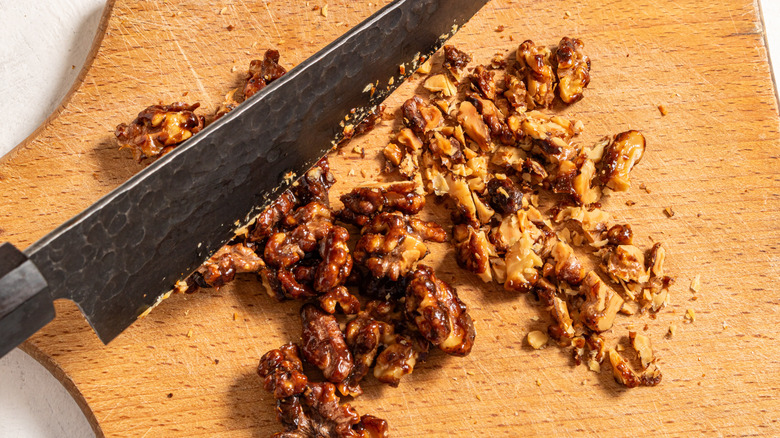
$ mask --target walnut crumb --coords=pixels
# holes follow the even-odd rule
[[[320,12],[321,16],[326,17],[328,16],[328,5],[326,4],[321,7]]]
[[[665,207],[664,210],[665,215],[669,218],[673,217],[675,213],[671,207]]]
[[[476,398],[480,401],[482,401],[482,398],[480,394],[476,394]]]
[[[238,316],[236,312],[234,312],[233,315],[233,319],[235,322],[238,318]]]
[[[671,323],[670,324],[667,333],[667,338],[672,338],[675,334],[677,329],[677,325],[673,322]]]
[[[689,309],[686,310],[686,313],[684,317],[686,321],[692,323],[695,321],[696,317],[695,312],[694,310],[689,308]]]
[[[700,278],[700,274],[697,274],[692,280],[690,286],[690,288],[691,292],[696,293],[699,291],[701,285]]]
[[[658,104],[658,109],[662,116],[666,116],[668,114],[668,110],[666,106],[662,104],[660,104],[659,106]]]
[[[500,25],[495,28],[496,33],[497,32],[503,32],[505,30],[505,26],[504,25]]]
[[[187,338],[191,338],[193,334],[193,330],[190,329],[187,333],[186,336]]]
[[[541,380],[540,379],[536,379],[535,383],[536,383],[537,386],[541,386],[542,384]]]

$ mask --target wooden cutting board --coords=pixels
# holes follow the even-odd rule
[[[760,18],[754,0],[520,1],[494,0],[451,41],[485,64],[497,52],[508,53],[527,37],[548,45],[567,35],[583,38],[593,61],[592,80],[585,99],[565,111],[585,122],[584,142],[631,128],[644,130],[649,148],[633,176],[632,191],[605,201],[605,208],[632,224],[642,246],[651,238],[667,243],[669,268],[677,277],[670,306],[656,318],[622,318],[609,335],[613,341],[647,325],[665,377],[658,387],[627,390],[614,383],[607,365],[599,374],[574,366],[565,349],[531,350],[523,340],[529,330],[546,328],[547,317],[531,299],[486,284],[457,267],[448,244],[434,245],[428,260],[445,280],[455,285],[476,320],[477,342],[469,358],[454,358],[435,353],[395,390],[368,378],[365,395],[352,402],[358,411],[388,419],[393,436],[603,436],[780,435],[780,344],[778,340],[780,257],[780,151],[778,113]],[[317,1],[198,2],[118,0],[107,8],[93,55],[69,99],[42,128],[0,163],[0,238],[24,248],[141,169],[113,140],[113,129],[152,102],[198,101],[209,112],[241,81],[249,62],[270,47],[279,48],[286,68],[300,62],[386,3],[329,0],[326,15]],[[49,368],[75,395],[99,435],[145,437],[210,436],[268,436],[278,430],[271,396],[263,391],[254,369],[262,353],[301,336],[297,302],[275,303],[253,278],[243,278],[226,288],[173,296],[107,346],[102,345],[71,302],[57,302],[57,319],[22,347]],[[331,160],[339,181],[332,194],[339,195],[356,183],[380,179],[378,154],[399,118],[352,143],[367,148],[366,160],[348,152]],[[392,115],[420,84],[413,81],[402,86],[387,102]],[[687,286],[697,274],[703,284],[695,302]],[[672,321],[679,327],[673,339],[663,337]],[[682,322],[688,308],[696,311],[695,323]],[[366,175],[347,176],[352,167],[366,170]],[[667,219],[663,208],[671,207],[676,215]],[[659,103],[669,108],[666,117],[659,114]],[[434,207],[434,218],[446,215]]]

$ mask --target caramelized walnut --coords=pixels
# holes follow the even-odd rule
[[[505,79],[506,91],[504,92],[504,96],[508,101],[512,107],[519,111],[525,111],[527,107],[526,101],[527,97],[527,93],[525,83],[519,78],[511,74],[507,74]]]
[[[464,70],[466,66],[471,60],[471,56],[464,52],[450,45],[444,45],[444,58],[443,67],[451,73],[455,79],[459,81],[462,79]]]
[[[262,259],[251,249],[243,244],[239,243],[232,245],[226,245],[221,248],[200,267],[196,270],[196,283],[202,287],[220,287],[233,280],[236,273],[258,272],[266,266]]]
[[[483,120],[489,129],[491,138],[498,140],[507,145],[514,145],[516,141],[516,134],[508,125],[502,112],[493,101],[482,98],[472,93],[468,93],[467,98],[475,107],[482,116]]]
[[[647,281],[648,277],[644,264],[644,256],[642,252],[638,247],[631,245],[619,245],[608,253],[606,264],[606,271],[614,278],[627,282],[637,282],[639,283]]]
[[[479,113],[474,105],[467,101],[465,101],[460,104],[458,111],[457,118],[458,123],[462,126],[464,131],[468,137],[475,141],[482,151],[488,151],[491,149],[490,142],[490,130]]]
[[[343,313],[349,315],[358,313],[360,310],[360,303],[357,297],[349,293],[348,289],[343,286],[339,286],[330,290],[326,293],[317,297],[319,303],[321,308],[328,313],[332,314],[336,313],[337,307],[340,307]]]
[[[315,201],[325,205],[329,205],[329,190],[336,181],[334,176],[330,171],[328,159],[324,156],[318,163],[305,173],[303,177],[294,184],[292,190],[300,204],[308,204]]]
[[[585,296],[586,300],[580,310],[583,323],[589,328],[597,332],[602,332],[611,328],[618,311],[622,308],[624,301],[619,295],[603,282],[595,272],[591,271],[585,278],[581,285],[580,292]]]
[[[422,137],[426,132],[439,126],[443,119],[443,117],[440,110],[434,106],[427,104],[418,96],[416,96],[406,101],[402,106],[403,120],[405,125],[413,131],[417,135]]]
[[[494,72],[487,70],[484,66],[480,65],[474,69],[471,78],[472,86],[479,92],[481,96],[492,101],[496,99],[497,89],[494,76]]]
[[[579,39],[572,39],[568,37],[564,37],[560,42],[556,52],[556,59],[557,63],[556,72],[559,81],[558,90],[559,96],[563,102],[570,104],[575,102],[583,97],[583,90],[589,84],[591,63],[589,57],[584,54],[584,43]]]
[[[551,255],[555,261],[554,270],[555,276],[560,280],[565,281],[571,285],[579,285],[587,275],[581,263],[574,254],[573,249],[569,245],[562,241],[557,241],[552,251]]]
[[[641,386],[655,386],[660,383],[662,376],[660,369],[653,363],[639,373],[633,370],[626,360],[614,349],[610,349],[608,354],[613,371],[613,375],[616,381],[629,388]]]
[[[507,178],[503,179],[494,178],[487,183],[488,197],[488,201],[493,208],[502,214],[512,214],[518,211],[522,206],[523,193],[520,189],[514,182]]]
[[[602,165],[600,177],[603,184],[613,190],[618,191],[625,191],[629,189],[630,185],[630,173],[633,168],[642,158],[646,145],[644,136],[639,132],[634,130],[630,130],[616,135],[613,141],[607,146],[602,159]]]
[[[483,281],[488,282],[492,281],[492,274],[489,259],[497,255],[494,246],[488,241],[484,231],[476,231],[471,225],[465,224],[458,224],[453,229],[453,245],[455,249],[458,265],[463,268],[480,276]]]
[[[277,199],[272,203],[258,216],[249,233],[248,240],[251,242],[262,242],[272,234],[273,234],[278,223],[288,214],[289,214],[298,202],[294,195],[291,191],[287,190]]]
[[[179,144],[183,142],[204,128],[205,124],[205,117],[193,113],[199,106],[199,102],[192,105],[177,102],[169,105],[151,105],[139,113],[136,119],[129,124],[122,123],[116,127],[115,136],[121,149],[128,148],[132,150],[134,160],[140,162],[147,158],[155,159],[169,152]]]
[[[334,317],[311,304],[305,304],[300,311],[303,322],[302,345],[302,352],[305,359],[322,370],[325,377],[328,381],[336,383],[342,382],[351,373],[353,366],[352,356],[346,344],[338,323]]]
[[[607,239],[610,244],[615,245],[631,245],[633,241],[633,233],[630,224],[625,224],[621,225],[619,224],[611,227],[607,232]]]
[[[299,348],[296,344],[288,343],[276,350],[272,350],[263,355],[257,369],[258,374],[264,379],[264,389],[273,394],[275,398],[280,399],[303,393],[306,389],[308,384],[308,378],[304,375],[300,355]]]
[[[527,89],[526,100],[527,107],[531,109],[538,107],[548,107],[554,99],[555,79],[551,62],[551,52],[547,47],[535,45],[532,40],[525,40],[518,48],[516,52],[516,58],[518,62],[521,73],[524,75]]]
[[[474,326],[465,304],[460,300],[455,290],[449,285],[436,277],[432,268],[420,264],[411,276],[406,295],[405,310],[407,317],[414,322],[423,337],[446,353],[451,355],[464,356],[469,354],[473,345],[475,336]]]
[[[364,228],[363,234],[357,244],[354,254],[355,261],[366,268],[376,277],[387,277],[392,280],[396,280],[410,271],[418,260],[424,258],[428,251],[424,241],[428,240],[443,242],[446,238],[446,234],[439,224],[408,217],[396,212],[384,212],[374,217]]]
[[[248,98],[264,88],[266,86],[286,73],[286,70],[278,64],[280,57],[279,52],[275,50],[270,49],[265,52],[263,60],[255,60],[251,61],[248,73],[247,81],[243,91],[245,98]]]
[[[338,226],[333,226],[327,236],[322,241],[320,247],[320,254],[322,261],[318,266],[314,275],[313,284],[313,288],[319,292],[324,293],[343,284],[351,272],[353,261],[348,248],[347,243],[349,239],[349,233],[345,228]]]
[[[422,210],[425,204],[425,197],[417,192],[416,185],[412,182],[401,182],[379,187],[359,187],[344,195],[340,198],[344,205],[344,209],[339,213],[339,217],[346,222],[361,226],[366,225],[376,214],[386,211],[399,211],[405,214],[415,214]]]

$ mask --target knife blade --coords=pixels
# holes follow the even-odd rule
[[[247,224],[295,180],[290,175],[301,175],[339,142],[344,124],[356,125],[417,69],[420,60],[430,56],[485,4],[488,0],[395,0],[166,155],[22,252],[7,243],[0,245],[0,358],[54,318],[53,299],[66,298],[75,302],[100,339],[107,344],[140,316],[159,302],[161,297],[233,237],[235,230]]]

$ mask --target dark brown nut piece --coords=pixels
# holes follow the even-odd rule
[[[513,75],[507,74],[505,81],[507,89],[504,93],[504,95],[512,107],[519,111],[525,111],[527,104],[526,105],[527,93],[525,83],[519,78]]]
[[[494,76],[494,72],[487,70],[484,66],[480,65],[475,68],[471,77],[471,81],[473,86],[483,97],[492,101],[496,98],[497,89]]]
[[[292,230],[277,232],[270,237],[265,245],[263,256],[267,264],[272,267],[285,269],[300,261],[306,254],[316,250],[320,241],[325,238],[332,228],[332,212],[323,204],[315,201],[298,208],[291,214],[285,216],[279,225]]]
[[[289,232],[279,232],[274,234],[269,238],[264,250],[264,258],[268,265],[277,268],[288,268],[302,259],[305,253],[297,239]]]
[[[603,184],[613,190],[618,191],[625,191],[629,189],[630,185],[630,173],[634,166],[639,163],[642,157],[646,146],[646,142],[644,137],[639,131],[631,130],[616,135],[613,141],[607,146],[602,159],[602,165],[600,177]]]
[[[525,78],[527,92],[526,99],[527,108],[532,109],[538,107],[546,108],[551,104],[555,96],[555,77],[551,61],[551,51],[547,47],[535,45],[532,40],[525,40],[518,48],[516,52],[516,56],[521,72]]]
[[[250,62],[247,80],[243,91],[245,98],[248,98],[264,88],[266,86],[286,73],[286,70],[278,64],[280,57],[278,50],[269,49],[265,52],[263,60],[254,60]]]
[[[379,381],[390,385],[394,387],[398,386],[402,377],[412,372],[417,362],[418,357],[418,353],[414,348],[411,342],[399,336],[397,341],[389,345],[377,356],[373,373],[375,377]]]
[[[565,281],[571,285],[579,285],[586,276],[586,272],[581,263],[574,254],[573,249],[569,245],[562,241],[558,241],[553,248],[551,255],[555,261],[554,270],[555,276],[560,280]]]
[[[151,105],[139,113],[136,119],[129,124],[120,124],[116,127],[115,136],[121,149],[128,148],[132,150],[134,160],[140,162],[147,158],[155,159],[169,152],[179,144],[183,142],[204,128],[205,124],[205,118],[193,112],[201,105],[197,103],[191,105],[177,102],[169,105]]]
[[[615,245],[631,245],[633,242],[633,233],[630,224],[620,224],[612,226],[608,231],[607,234],[607,239],[610,244]]]
[[[448,354],[459,356],[465,356],[470,353],[475,339],[475,331],[473,323],[465,305],[459,298],[456,291],[449,285],[435,276],[432,268],[420,264],[411,276],[406,295],[405,310],[407,317],[413,321],[424,338]]]
[[[250,248],[240,243],[239,244],[227,245],[221,248],[199,268],[196,272],[200,277],[197,284],[202,287],[220,287],[233,280],[236,273],[258,272],[266,266],[263,260]]]
[[[276,226],[286,215],[290,213],[297,203],[297,200],[291,191],[287,190],[276,200],[264,210],[256,220],[249,234],[248,239],[251,242],[261,242],[274,233]]]
[[[344,314],[357,314],[360,310],[360,302],[354,295],[350,294],[346,287],[340,286],[329,291],[325,294],[321,295],[317,298],[321,308],[331,314],[335,314],[338,306],[339,306]]]
[[[479,275],[482,280],[486,282],[492,281],[492,272],[490,268],[490,258],[497,255],[494,246],[488,241],[484,231],[476,231],[471,225],[465,224],[458,224],[453,229],[453,245],[455,249],[458,265],[462,268]]]
[[[480,149],[486,152],[491,150],[490,133],[490,129],[485,123],[474,105],[467,101],[463,101],[458,108],[457,121],[462,127],[467,136],[477,143]]]
[[[656,242],[648,252],[645,258],[646,270],[654,276],[656,277],[660,277],[664,275],[664,271],[663,266],[665,259],[666,252],[661,242]],[[628,227],[630,232],[630,227],[626,225]]]
[[[387,421],[371,415],[363,415],[360,422],[354,428],[360,438],[389,438],[389,427]]]
[[[358,241],[354,254],[355,262],[365,267],[376,277],[387,277],[393,281],[397,280],[411,270],[416,262],[426,256],[428,252],[424,240],[430,240],[442,242],[446,239],[446,233],[438,224],[408,217],[396,212],[383,212],[373,218],[371,222],[364,227],[362,238]]]
[[[397,300],[401,298],[405,295],[406,286],[408,282],[408,277],[404,276],[395,281],[391,280],[386,277],[376,277],[369,273],[360,280],[360,293],[368,298],[380,300]]]
[[[297,299],[316,296],[316,292],[311,287],[297,279],[294,273],[287,269],[271,270],[273,269],[267,269],[261,272],[261,274],[271,288],[272,296],[280,301],[289,298]]]
[[[462,79],[466,65],[471,61],[471,56],[464,52],[450,45],[444,45],[444,58],[443,67],[451,73],[455,79],[459,81]]]
[[[504,215],[513,214],[522,208],[522,204],[523,194],[519,187],[512,181],[508,178],[502,179],[494,178],[487,183],[488,197],[489,204],[497,211]]]
[[[316,201],[324,205],[329,205],[329,190],[336,181],[334,175],[330,171],[328,158],[324,157],[314,166],[308,171],[304,175],[300,180],[295,183],[292,189],[299,203],[303,205]]]
[[[582,322],[592,330],[599,333],[611,329],[618,311],[622,308],[624,301],[618,294],[603,282],[595,272],[591,271],[584,279],[580,288],[580,292],[585,296],[586,300],[580,309]]]
[[[296,344],[288,343],[276,350],[272,350],[263,355],[258,366],[257,372],[264,380],[264,389],[273,394],[275,398],[280,399],[303,393],[306,389],[308,384],[308,379],[303,373],[302,364],[300,358],[299,349]]]
[[[558,90],[559,96],[563,102],[569,104],[573,103],[582,98],[584,89],[589,84],[591,63],[589,57],[584,54],[584,43],[579,39],[572,39],[568,37],[564,37],[560,42],[556,52],[556,59],[557,63],[556,72],[559,81]]]
[[[614,349],[610,349],[608,353],[615,380],[628,388],[632,388],[640,386],[655,386],[659,384],[662,378],[661,370],[654,364],[652,364],[640,374],[636,373],[622,356]]]
[[[619,245],[608,253],[607,259],[606,270],[612,277],[627,282],[633,282],[642,283],[648,280],[648,275],[644,265],[644,256],[642,252],[638,247],[631,245]]]
[[[394,329],[390,324],[375,319],[371,315],[371,309],[375,306],[375,302],[370,302],[367,306],[368,310],[359,312],[356,318],[349,322],[346,327],[345,334],[346,342],[353,356],[354,367],[349,377],[339,387],[342,394],[359,395],[362,391],[359,386],[359,382],[366,376],[373,365],[379,349],[385,342],[392,342],[395,338]]]
[[[359,187],[344,195],[340,198],[344,205],[344,210],[339,213],[340,218],[345,221],[360,226],[365,226],[376,214],[386,211],[399,211],[405,214],[413,215],[421,211],[425,204],[425,197],[416,191],[416,185],[412,182],[400,182],[381,187]]]
[[[349,239],[349,233],[345,228],[338,226],[333,226],[328,235],[321,241],[320,252],[323,261],[317,266],[313,281],[313,288],[319,292],[324,293],[344,284],[352,269],[353,261],[348,248],[347,243]]]
[[[349,375],[353,368],[353,360],[345,342],[344,337],[335,318],[331,315],[322,311],[312,304],[305,304],[301,310],[301,316],[303,320],[302,351],[304,358],[310,363],[322,370],[325,377],[328,381],[336,383],[342,382]]]
[[[548,332],[552,338],[559,341],[563,341],[566,339],[570,339],[574,336],[575,332],[573,325],[573,321],[569,313],[568,306],[565,301],[558,297],[553,297],[551,311],[551,315],[554,319],[554,323],[548,327]]]
[[[417,95],[412,98],[407,100],[402,106],[403,120],[405,125],[411,129],[417,136],[422,137],[428,131],[437,127],[441,124],[443,117],[440,110],[434,106],[427,104]]]

